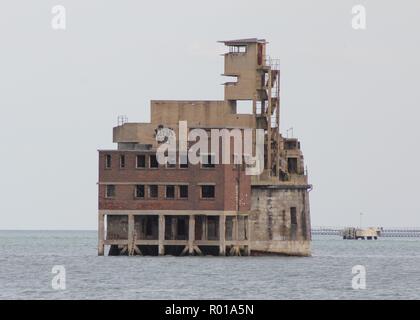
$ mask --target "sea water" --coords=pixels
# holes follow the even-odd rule
[[[285,257],[279,256],[259,257],[159,257],[123,256],[119,257],[97,256],[97,231],[0,231],[0,299],[420,299],[420,239],[380,239],[375,241],[347,240],[332,236],[317,236],[312,240],[312,257]],[[353,278],[362,276],[351,272],[358,264],[365,270],[365,289],[355,287]],[[59,266],[60,276],[65,278],[65,288],[54,286],[54,266]]]

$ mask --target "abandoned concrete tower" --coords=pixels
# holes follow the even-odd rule
[[[151,101],[151,123],[131,123],[122,118],[113,130],[113,141],[118,144],[117,150],[99,150],[99,241],[98,254],[103,255],[106,247],[109,255],[261,255],[265,254],[310,255],[310,235],[309,185],[304,166],[300,143],[297,139],[282,136],[279,129],[280,117],[279,85],[280,73],[278,60],[269,58],[266,54],[266,40],[253,38],[227,41],[222,41],[229,49],[224,55],[224,76],[229,76],[236,81],[224,83],[224,101]],[[211,145],[207,154],[200,154],[204,161],[197,164],[186,161],[162,165],[155,154],[162,141],[156,138],[161,129],[170,129],[178,133],[181,121],[187,121],[187,132],[199,128],[209,133],[215,129],[236,129],[252,131],[254,137],[252,144],[253,152],[256,147],[255,132],[264,132],[264,170],[258,175],[246,174],[247,164],[227,163],[216,160]],[[249,103],[250,110],[247,114],[240,111],[244,103]],[[177,160],[188,156],[177,151]],[[235,147],[229,155],[236,158]]]

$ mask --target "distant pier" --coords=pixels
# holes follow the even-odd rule
[[[380,237],[387,238],[420,238],[420,228],[408,227],[406,228],[383,228],[381,231]],[[314,227],[311,229],[312,235],[338,236],[342,236],[342,233],[345,227]]]

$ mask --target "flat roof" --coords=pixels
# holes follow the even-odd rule
[[[253,43],[267,43],[265,39],[251,38],[245,38],[245,39],[227,40],[218,41],[219,43],[223,43],[226,45],[237,45]]]

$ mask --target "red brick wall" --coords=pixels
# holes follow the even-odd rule
[[[237,202],[235,185],[237,182],[238,172],[234,165],[218,165],[214,168],[202,168],[198,165],[189,165],[189,169],[180,169],[178,164],[177,168],[141,169],[136,169],[136,155],[144,153],[128,151],[99,151],[99,209],[142,210],[236,210]],[[165,185],[159,185],[159,199],[148,199],[147,185],[145,189],[146,199],[136,199],[134,195],[135,189],[135,184],[154,184],[154,182],[171,184],[182,183],[189,183],[188,190],[188,199],[165,199]],[[250,209],[250,177],[246,176],[242,166],[239,177],[240,193],[239,207],[241,211]],[[201,189],[200,183],[215,184],[215,199],[200,199]],[[105,198],[105,187],[103,183],[116,184],[116,196],[112,199]],[[105,169],[105,157],[108,153],[112,156],[112,169]],[[120,169],[119,154],[125,154],[125,169]],[[148,167],[148,157],[146,152],[146,167]]]

